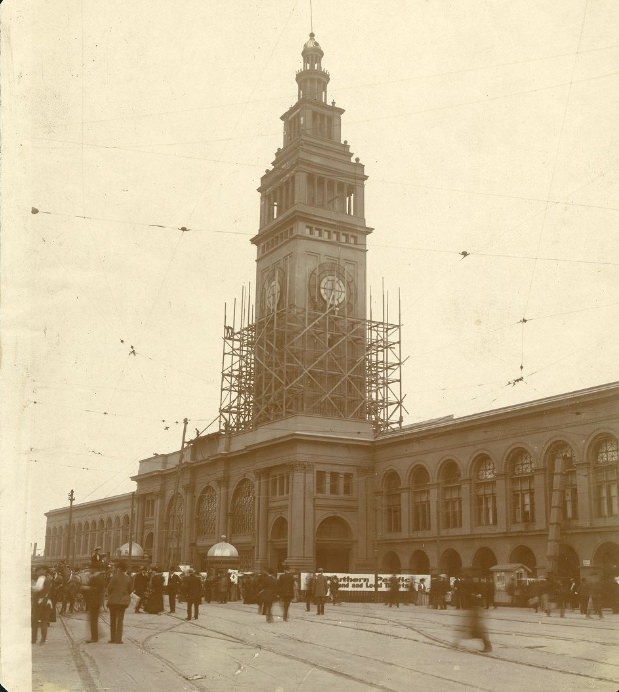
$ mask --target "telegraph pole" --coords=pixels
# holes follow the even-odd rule
[[[132,492],[131,499],[130,521],[129,534],[128,560],[127,570],[131,575],[132,563],[132,556],[133,534],[134,512],[134,506],[135,492]]]
[[[176,534],[176,543],[173,561],[171,555],[167,558],[170,564],[177,561],[180,562],[181,558],[180,549],[181,535],[184,525],[184,520],[181,524],[180,530],[178,519],[176,515],[177,509],[177,501],[182,471],[184,450],[185,446],[186,432],[188,423],[188,419],[184,417],[183,424],[184,422],[181,446],[176,476],[174,498],[174,523]],[[183,504],[183,512],[184,510],[184,502]]]
[[[68,530],[67,542],[66,559],[67,565],[70,565],[71,559],[71,540],[72,518],[72,509],[73,503],[75,499],[74,491],[72,488],[68,494],[68,498],[70,503],[69,509]]]

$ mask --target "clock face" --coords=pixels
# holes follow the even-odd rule
[[[343,303],[346,299],[346,287],[344,281],[336,275],[330,274],[323,277],[320,282],[320,292],[322,297],[329,307],[335,307]]]
[[[281,291],[279,282],[277,279],[273,279],[268,285],[265,292],[265,304],[268,311],[271,312],[275,311],[278,305]]]

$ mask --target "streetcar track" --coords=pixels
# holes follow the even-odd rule
[[[201,631],[196,633],[186,631],[179,633],[191,636],[208,637],[222,641],[235,642],[249,649],[255,649],[281,657],[287,658],[345,679],[378,689],[396,692],[394,689],[379,683],[373,683],[325,664],[317,663],[309,658],[289,653],[284,653],[271,646],[263,644],[207,626],[203,623],[176,619],[169,627],[159,628],[150,634],[141,642],[133,637],[128,638],[140,649],[164,663],[180,677],[187,679],[183,672],[167,659],[154,651],[149,644],[152,639],[162,634],[168,633],[184,625],[191,625]],[[408,623],[378,615],[360,613],[356,625],[362,625],[361,619],[370,620],[365,627],[355,627],[355,621],[345,625],[342,621],[321,620],[322,626],[338,627],[401,640],[411,641],[410,637],[390,632],[383,632],[367,628],[387,624],[391,626],[396,625],[429,641],[428,645],[482,656],[524,667],[542,670],[554,674],[572,675],[598,682],[609,682],[615,684],[616,680],[575,671],[568,671],[538,663],[533,663],[456,646],[452,643]],[[396,663],[389,662],[373,657],[363,656],[365,660],[370,660],[389,667],[393,666],[410,673],[415,673],[442,681],[467,686],[459,679],[443,676]],[[542,638],[548,640],[574,642],[579,641],[574,638],[549,634],[545,635],[532,633],[492,630],[493,634],[508,637],[513,634],[517,636]],[[350,655],[347,650],[310,642],[280,631],[277,635],[290,641],[321,648],[327,648],[332,652]],[[77,647],[70,636],[72,644],[72,654],[81,660],[80,672],[86,667],[85,673],[94,689],[94,682]],[[587,659],[580,659],[594,664],[615,666],[616,664]],[[445,625],[436,620],[432,620],[427,623],[434,626]],[[254,667],[234,659],[241,668]],[[301,618],[307,621],[313,621],[304,612]],[[591,642],[606,646],[614,646],[607,642]],[[492,690],[477,686],[477,689],[492,692]],[[204,690],[203,686],[194,686],[194,689]],[[234,608],[241,614],[248,611]],[[556,653],[552,655],[564,656],[569,654]],[[151,629],[139,625],[139,629]],[[523,620],[516,620],[516,622],[531,622]],[[235,622],[236,627],[243,623]],[[262,675],[269,671],[261,670]],[[217,616],[211,612],[211,616]]]
[[[449,642],[412,626],[397,620],[392,620],[379,616],[369,616],[378,620],[392,625],[397,624],[405,628],[415,632],[421,636],[426,638],[442,648],[458,649],[457,650],[519,665],[543,670],[554,673],[560,673],[566,675],[574,675],[596,681],[616,683],[616,679],[595,676],[575,671],[567,671],[535,663],[522,661],[497,655],[492,653],[477,651],[467,648],[455,647]],[[584,660],[600,665],[609,665],[616,666],[617,664],[596,661],[589,659],[579,659]],[[378,632],[374,630],[362,630],[367,632],[391,637],[395,635],[389,633]],[[339,622],[336,626],[345,627],[349,629],[357,630],[360,628],[350,627]],[[330,622],[325,620],[325,624],[335,626]],[[561,639],[558,637],[550,637],[548,638]],[[554,654],[566,656],[566,654]],[[404,639],[408,639],[405,637],[398,637]],[[540,637],[542,635],[533,635]]]

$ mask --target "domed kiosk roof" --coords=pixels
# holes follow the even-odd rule
[[[138,544],[132,541],[131,553],[132,557],[143,557],[144,553],[143,548]],[[118,554],[122,557],[129,557],[129,543],[124,543],[118,550]]]
[[[222,541],[213,545],[208,551],[207,557],[232,558],[238,558],[238,552],[236,548],[231,544],[225,541],[226,536],[222,536]]]

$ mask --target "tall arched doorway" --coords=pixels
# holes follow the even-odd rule
[[[271,529],[270,539],[271,545],[269,566],[275,568],[279,573],[285,570],[285,561],[287,557],[288,527],[288,523],[286,519],[280,516],[275,521]]]
[[[341,518],[333,516],[327,518],[321,522],[317,529],[316,536],[316,546],[315,551],[317,568],[322,568],[327,572],[349,572],[350,552],[352,545],[352,533],[348,524]]]
[[[593,567],[597,568],[601,570],[602,579],[606,579],[619,575],[619,544],[612,542],[605,542],[596,550],[593,559]]]
[[[533,571],[534,574],[536,567],[536,559],[532,550],[526,546],[521,545],[512,550],[510,557],[510,562],[523,564]]]
[[[389,573],[394,574],[399,574],[401,570],[401,564],[399,556],[393,551],[388,551],[383,557],[381,563],[383,570]]]
[[[497,560],[493,551],[483,546],[482,548],[478,549],[473,558],[472,565],[475,568],[480,572],[482,576],[486,576],[490,575],[490,568],[497,564]]]
[[[413,574],[427,575],[430,574],[430,562],[427,554],[422,550],[415,550],[411,556],[410,561],[410,569]]]
[[[578,579],[580,575],[580,563],[578,555],[572,547],[565,544],[560,544],[557,568],[558,572],[558,577],[564,579]]]
[[[442,574],[445,574],[449,577],[458,575],[462,566],[461,558],[458,552],[452,549],[445,550],[440,559],[439,565],[439,569]]]

